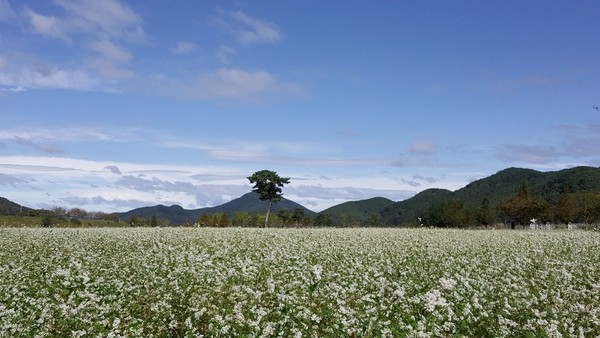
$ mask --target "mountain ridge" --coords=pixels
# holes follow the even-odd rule
[[[122,220],[135,216],[150,219],[153,215],[162,220],[166,220],[174,224],[195,223],[203,213],[211,214],[220,213],[225,213],[231,219],[235,213],[239,212],[256,213],[266,212],[268,205],[268,201],[261,201],[256,193],[250,192],[240,197],[220,205],[196,209],[185,209],[179,205],[165,206],[160,204],[155,206],[138,208],[123,212],[113,214],[118,216]],[[293,211],[294,209],[299,208],[303,210],[305,215],[310,216],[315,215],[315,212],[295,202],[282,197],[282,200],[273,204],[272,211],[275,212],[281,210]]]
[[[461,200],[466,208],[476,209],[480,206],[483,199],[487,197],[493,209],[500,201],[513,197],[523,183],[527,184],[532,195],[540,197],[555,205],[560,194],[565,189],[570,192],[600,192],[600,167],[579,166],[560,170],[544,172],[531,169],[510,167],[499,171],[494,174],[474,181],[455,191],[436,188],[426,189],[407,199],[400,201],[394,201],[381,197],[375,197],[363,200],[345,202],[331,207],[317,213],[293,201],[283,198],[281,202],[273,204],[273,211],[284,210],[292,211],[297,208],[301,208],[306,216],[324,215],[331,218],[333,225],[367,224],[371,217],[376,217],[379,224],[390,226],[406,224],[415,224],[419,216],[434,204],[446,202],[452,199]],[[225,213],[231,218],[235,212],[260,213],[266,212],[268,201],[260,201],[257,193],[249,192],[240,197],[217,206],[189,210],[177,205],[168,206],[162,205],[149,206],[111,214],[123,220],[135,215],[149,220],[153,215],[162,220],[167,220],[172,224],[195,223],[203,213]],[[12,215],[33,209],[15,203],[0,196],[0,215]]]

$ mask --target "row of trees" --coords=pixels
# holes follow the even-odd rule
[[[31,209],[20,215],[24,216],[35,217],[41,217],[41,225],[44,227],[51,227],[57,224],[67,224],[71,226],[82,226],[84,221],[98,221],[119,222],[117,215],[109,214],[104,212],[88,211],[78,208],[67,209],[62,207],[56,207],[49,210],[45,209]]]
[[[203,213],[198,220],[196,224],[201,227],[226,227],[230,226],[239,227],[256,227],[263,226],[267,214],[243,212],[236,212],[230,219],[226,213],[215,213],[213,214]],[[284,210],[282,209],[269,216],[269,224],[276,227],[303,226],[311,225],[311,219],[305,216],[303,209],[298,208],[293,211]]]
[[[467,208],[461,200],[453,199],[432,205],[420,216],[422,225],[438,227],[461,227],[473,225],[481,225],[488,226],[498,222],[509,225],[513,228],[519,225],[524,226],[529,224],[533,218],[543,223],[549,222],[556,224],[580,223],[589,224],[600,222],[600,194],[592,192],[580,192],[574,193],[566,189],[561,193],[556,203],[551,203],[540,197],[531,195],[526,184],[522,184],[515,196],[500,202],[493,208],[488,198],[484,197],[478,209]]]

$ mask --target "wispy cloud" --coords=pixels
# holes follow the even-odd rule
[[[89,45],[89,49],[98,53],[99,55],[88,59],[88,63],[98,71],[100,75],[107,78],[120,79],[124,79],[131,78],[135,76],[134,72],[123,67],[131,63],[133,56],[129,51],[116,45],[108,40],[104,39],[91,42]]]
[[[12,175],[8,175],[0,173],[0,185],[10,186],[15,187],[19,185],[26,184],[28,183],[28,181],[17,177]]]
[[[303,96],[305,92],[304,88],[299,85],[279,80],[269,72],[261,70],[251,71],[235,68],[219,68],[212,72],[204,73],[200,74],[196,79],[185,83],[179,83],[176,90],[171,89],[171,94],[186,99],[217,99],[221,98],[230,99],[235,99],[249,101],[261,101],[266,97],[272,95],[282,95]]]
[[[259,19],[252,17],[241,11],[233,11],[231,12],[221,12],[216,21],[217,24],[233,35],[236,40],[242,45],[267,44],[272,44],[277,43],[283,39],[283,34],[276,25],[268,21]]]
[[[52,65],[45,61],[31,62],[33,57],[25,58],[17,57],[5,67],[0,67],[0,85],[4,91],[14,91],[30,89],[53,89],[98,90],[102,84],[102,79],[115,80],[130,79],[136,74],[129,68],[134,56],[125,44],[143,42],[146,38],[141,17],[126,5],[117,0],[96,1],[92,0],[57,0],[51,3],[55,5],[52,14],[41,13],[37,8],[24,7],[19,14],[26,26],[26,32],[60,40],[70,48],[74,46],[85,46],[89,55],[82,57],[80,65],[63,66]],[[1,0],[0,9],[11,8],[6,0]],[[40,63],[49,65],[40,67]],[[36,56],[37,60],[44,56]]]
[[[65,151],[56,145],[51,143],[39,142],[35,142],[30,139],[21,138],[16,136],[15,141],[19,144],[33,148],[44,153],[55,154],[61,154]]]
[[[551,143],[535,144],[517,144],[507,143],[496,146],[496,156],[501,159],[513,163],[521,163],[537,165],[565,167],[570,166],[564,162],[573,161],[578,164],[585,163],[600,163],[600,124],[596,123],[591,123],[583,126],[566,125],[562,125],[554,127],[553,139]]]
[[[230,61],[230,57],[236,53],[235,49],[229,46],[224,45],[220,45],[215,54],[216,58],[221,62],[227,65]]]
[[[85,71],[81,70],[62,69],[51,66],[36,66],[24,64],[17,64],[0,68],[0,87],[7,87],[3,90],[16,92],[31,89],[65,89],[80,90],[84,91],[91,90],[97,86],[98,82],[92,75]]]
[[[8,0],[0,0],[0,22],[7,22],[12,20],[17,17],[16,16],[16,15],[10,4]]]
[[[142,18],[127,6],[116,0],[106,0],[102,1],[88,0],[57,0],[53,2],[63,9],[61,15],[42,15],[27,7],[24,13],[37,33],[69,40],[78,35],[102,37],[131,41],[140,41],[145,39],[145,33],[142,27]],[[42,21],[37,25],[34,20]]]
[[[416,140],[411,144],[410,148],[410,152],[413,154],[424,154],[428,155],[435,154],[436,152],[436,147],[432,140]]]
[[[69,37],[67,31],[66,23],[62,20],[56,17],[52,16],[47,16],[39,14],[32,10],[28,8],[23,11],[23,15],[28,19],[31,28],[34,32],[38,34],[55,38],[71,43],[72,41]]]
[[[173,50],[174,54],[188,54],[194,51],[198,48],[198,45],[192,42],[186,41],[178,41]]]

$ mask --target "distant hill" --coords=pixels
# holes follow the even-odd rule
[[[268,207],[268,201],[261,201],[257,193],[251,192],[236,199],[218,206],[189,210],[177,205],[169,206],[160,205],[149,207],[138,208],[122,213],[114,213],[122,220],[126,220],[133,216],[149,219],[154,215],[161,220],[166,220],[173,224],[182,224],[188,222],[196,222],[203,213],[211,214],[220,213],[226,213],[230,219],[235,212],[260,213],[265,213]],[[272,211],[275,212],[282,209],[292,211],[298,208],[302,209],[305,215],[310,216],[314,215],[314,212],[293,201],[284,198],[280,201],[273,204]]]
[[[27,212],[31,210],[31,209],[20,205],[7,199],[3,197],[0,197],[0,215],[15,215],[23,212]]]
[[[570,192],[593,191],[600,191],[600,168],[592,167],[575,167],[553,172],[540,172],[532,169],[508,168],[488,177],[473,182],[454,192],[441,189],[429,189],[422,192],[409,199],[394,203],[381,210],[380,215],[382,222],[387,225],[410,224],[415,224],[418,216],[424,213],[431,205],[453,199],[461,200],[467,208],[478,208],[486,195],[490,201],[490,205],[493,209],[500,201],[513,197],[522,184],[526,183],[532,195],[542,197],[551,203],[555,203],[562,190],[566,188]]]
[[[331,207],[320,212],[319,215],[329,215],[335,225],[349,226],[355,224],[367,224],[370,216],[378,216],[380,211],[386,207],[394,203],[394,201],[381,197],[377,197],[358,201],[350,201]]]
[[[453,195],[453,192],[443,189],[438,189],[434,188],[425,190],[406,200],[394,203],[382,209],[379,214],[381,222],[384,224],[390,225],[407,224],[407,223],[414,224],[417,222],[417,218],[430,206],[450,199]]]

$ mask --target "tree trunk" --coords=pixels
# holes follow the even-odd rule
[[[265,229],[268,225],[269,217],[271,210],[272,204],[272,200],[269,200],[269,204],[265,219]]]

